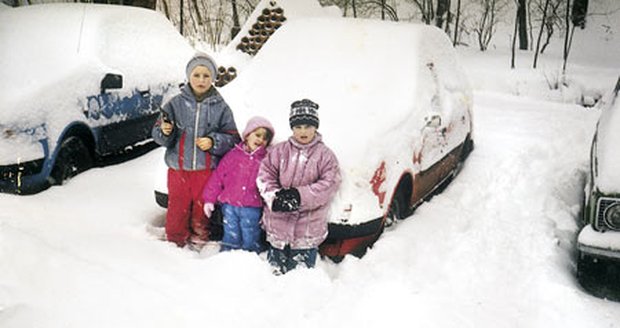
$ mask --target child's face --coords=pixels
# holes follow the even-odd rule
[[[190,75],[190,79],[189,83],[193,91],[196,96],[202,96],[208,91],[212,84],[213,78],[208,68],[204,66],[196,66],[192,71]]]
[[[311,142],[314,138],[316,134],[316,127],[312,125],[303,124],[301,125],[297,125],[293,127],[293,136],[296,141],[301,144],[307,144]]]
[[[269,137],[267,129],[260,127],[251,132],[246,138],[245,142],[250,151],[254,151],[256,149],[261,146],[265,146],[269,140]]]

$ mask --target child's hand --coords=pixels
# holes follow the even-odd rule
[[[171,134],[173,129],[173,124],[171,123],[166,122],[162,122],[160,126],[160,128],[163,134],[167,136]]]
[[[201,150],[206,151],[207,151],[213,147],[213,140],[209,137],[204,137],[200,138],[197,138],[195,142],[196,144]]]
[[[207,217],[211,217],[211,215],[214,210],[214,204],[212,203],[205,203],[203,207],[203,210],[205,214]]]
[[[296,188],[291,188],[289,189],[282,189],[276,192],[276,197],[273,201],[272,206],[272,211],[277,212],[292,212],[298,210],[300,206],[300,194]]]

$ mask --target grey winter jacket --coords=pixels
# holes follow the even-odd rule
[[[240,141],[238,132],[231,109],[216,89],[212,86],[203,101],[198,101],[191,91],[191,87],[187,84],[181,88],[181,92],[165,104],[162,110],[174,126],[171,135],[165,136],[160,128],[163,117],[158,120],[152,130],[152,135],[155,142],[160,145],[166,147],[165,160],[167,166],[176,170],[180,169],[190,171],[209,169],[214,170],[221,157]],[[198,148],[195,142],[196,138],[209,136],[213,141],[213,147],[206,152]]]

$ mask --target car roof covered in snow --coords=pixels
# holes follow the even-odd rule
[[[275,33],[238,77],[222,90],[240,121],[258,113],[272,120],[276,129],[276,139],[288,137],[288,113],[290,104],[295,100],[309,98],[319,104],[320,131],[325,136],[325,142],[339,154],[342,163],[354,165],[363,157],[371,167],[381,160],[378,156],[373,164],[372,154],[390,151],[385,145],[396,147],[419,134],[433,97],[441,93],[434,81],[438,79],[443,90],[458,90],[471,99],[469,85],[460,68],[456,54],[444,32],[432,26],[359,19],[321,17],[295,20],[287,23]]]
[[[6,121],[10,115],[16,114],[14,108],[19,106],[22,112],[28,110],[30,101],[55,88],[61,87],[67,93],[83,94],[96,92],[105,73],[123,73],[125,84],[130,86],[147,85],[156,81],[177,80],[184,77],[184,65],[193,53],[193,49],[171,25],[163,15],[154,11],[135,7],[73,3],[69,4],[44,4],[19,7],[0,11],[0,42],[3,48],[0,52],[0,117]],[[34,105],[32,110],[40,110],[40,106]],[[93,74],[93,79],[82,78]]]

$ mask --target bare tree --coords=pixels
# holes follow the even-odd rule
[[[456,18],[454,32],[453,46],[455,46],[457,45],[459,29],[460,18],[461,10],[461,0],[457,0]]]
[[[482,51],[486,51],[491,40],[495,32],[495,27],[497,23],[496,18],[496,0],[481,0],[481,16],[478,22],[474,27],[474,32],[477,36],[479,48]]]
[[[231,29],[231,39],[235,39],[233,38],[238,34],[241,29],[241,25],[240,24],[236,0],[230,0],[232,12],[232,17],[233,25]]]
[[[566,12],[565,21],[566,31],[564,43],[563,60],[563,66],[562,70],[563,74],[565,74],[567,62],[570,51],[572,45],[572,41],[575,29],[578,25],[581,29],[585,29],[587,11],[588,5],[588,0],[573,0],[572,7],[572,15],[570,9],[570,0],[567,0]]]
[[[444,28],[444,21],[446,25],[446,28],[449,24],[448,16],[450,11],[450,0],[437,0],[437,7],[435,21],[435,25],[440,28]]]
[[[545,0],[544,8],[543,11],[542,20],[540,28],[537,39],[535,51],[533,64],[533,68],[535,69],[537,68],[537,64],[540,47],[541,40],[543,31],[546,25],[547,15],[547,11],[549,7],[550,0]]]
[[[526,9],[527,7],[526,0],[518,0],[517,7],[517,16],[519,44],[519,50],[528,50],[528,42],[527,19],[527,13]]]

